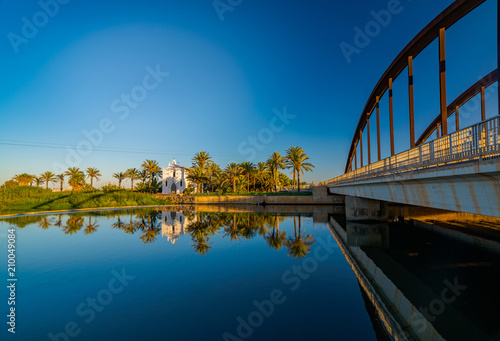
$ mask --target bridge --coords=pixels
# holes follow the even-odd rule
[[[346,196],[346,215],[348,220],[385,219],[387,202],[433,208],[500,218],[500,115],[487,118],[485,92],[498,85],[498,69],[493,70],[452,101],[448,103],[446,88],[446,30],[487,0],[457,0],[441,13],[413,38],[394,60],[378,81],[366,103],[354,133],[345,168],[345,174],[325,182],[329,192]],[[413,85],[413,60],[430,44],[437,39],[439,44],[439,113],[419,137],[415,137],[415,103]],[[405,69],[408,74],[409,114],[409,138],[410,150],[395,154],[393,92],[393,82]],[[381,160],[380,98],[388,91],[389,108],[390,156]],[[460,126],[460,108],[476,95],[481,97],[481,115],[472,126]],[[373,153],[370,135],[374,120],[376,132],[376,156],[372,162]],[[449,129],[449,122],[455,121],[455,129]],[[363,142],[363,131],[366,137]],[[363,164],[366,156],[367,164]]]

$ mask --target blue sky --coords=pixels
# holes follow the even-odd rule
[[[219,13],[211,0],[173,1],[98,1],[60,0],[24,1],[2,0],[0,7],[0,184],[21,172],[39,174],[48,170],[57,172],[70,166],[99,168],[103,175],[100,184],[113,180],[111,173],[138,166],[146,159],[155,159],[164,167],[175,157],[181,164],[190,165],[193,154],[202,150],[209,151],[215,162],[225,166],[228,162],[265,161],[271,153],[297,145],[303,147],[316,167],[314,173],[306,173],[305,180],[318,182],[342,174],[353,133],[366,101],[377,81],[395,57],[418,32],[453,1],[409,1],[298,1],[248,0],[219,2]],[[496,0],[487,1],[447,31],[447,60],[448,102],[496,67]],[[439,110],[437,45],[434,41],[414,62],[417,129],[418,136]],[[409,148],[407,78],[404,71],[394,84],[396,152]],[[339,47],[342,42],[354,45],[355,30],[374,20],[372,11],[379,12],[393,5],[398,10],[366,46],[347,60]],[[381,100],[383,156],[388,156],[388,105],[385,96]],[[477,122],[479,108],[472,102],[461,122],[463,126]],[[487,117],[497,114],[496,87],[488,90]]]

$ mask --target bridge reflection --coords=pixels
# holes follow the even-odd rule
[[[495,340],[500,338],[500,314],[496,306],[500,299],[497,284],[500,279],[500,243],[435,226],[425,228],[405,224],[391,225],[387,223],[369,224],[346,222],[331,217],[329,224],[330,230],[346,259],[357,277],[366,306],[377,335],[399,340]]]

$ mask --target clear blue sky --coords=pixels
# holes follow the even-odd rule
[[[98,167],[103,175],[100,184],[113,180],[111,173],[138,166],[146,159],[155,159],[164,167],[175,157],[181,164],[190,165],[194,153],[206,149],[222,167],[229,162],[265,161],[272,152],[298,145],[305,149],[316,169],[304,178],[308,181],[326,180],[342,173],[353,133],[364,105],[375,84],[394,58],[414,36],[453,1],[402,0],[386,25],[348,62],[340,48],[342,42],[354,45],[355,27],[361,28],[374,19],[371,11],[385,10],[394,1],[244,0],[238,5],[215,9],[212,0],[170,1],[91,1],[73,0],[55,7],[53,0],[27,1],[1,0],[0,8],[0,184],[21,172],[39,174],[48,170],[59,172],[58,166]],[[489,0],[447,31],[447,73],[449,102],[480,78],[496,68],[496,1]],[[439,111],[437,45],[434,41],[415,61],[415,83],[417,135]],[[407,78],[404,72],[394,84],[397,152],[408,148]],[[387,129],[387,98],[382,98],[383,156],[387,156],[389,148]],[[477,121],[479,107],[470,104],[469,113],[462,120],[463,125]],[[488,98],[488,116],[497,115],[496,88]],[[103,128],[108,132],[88,138],[84,133]],[[158,68],[162,74],[146,78],[147,91],[143,86],[144,78]],[[77,157],[65,148],[75,149],[81,147]],[[252,136],[258,140],[258,146],[251,147]],[[128,105],[123,94],[133,97]],[[40,13],[43,7],[53,16]],[[92,143],[93,151],[84,149]],[[283,118],[285,109],[290,118]]]

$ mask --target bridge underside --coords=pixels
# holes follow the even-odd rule
[[[479,162],[472,162],[458,163],[426,170],[421,170],[417,172],[406,172],[402,175],[394,174],[373,179],[339,185],[328,185],[330,193],[390,202],[469,213],[500,218],[500,159],[492,159]]]

